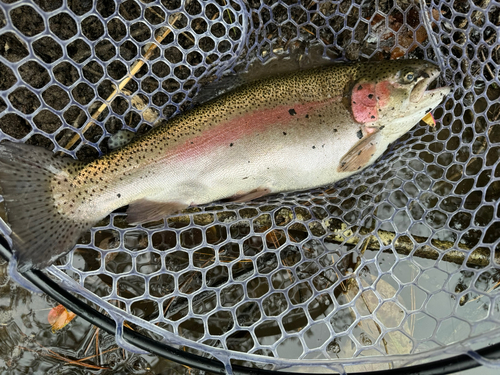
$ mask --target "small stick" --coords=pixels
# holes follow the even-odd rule
[[[80,362],[86,360],[92,359],[93,358],[98,356],[96,355],[92,355],[84,358],[79,359],[75,362]],[[114,351],[119,349],[119,347],[114,347],[116,348],[112,348],[108,349],[101,353],[99,354],[104,354],[109,352]]]
[[[86,363],[80,362],[82,360],[72,360],[44,347],[39,344],[42,348],[48,351],[48,353],[41,353],[38,351],[28,348],[22,346],[18,346],[19,348],[39,354],[45,356],[66,362],[70,364],[99,370],[109,369],[109,367],[106,367],[98,366]]]
[[[494,77],[495,79],[495,76],[491,69],[491,68],[487,62],[486,61],[486,57],[483,50],[481,48],[481,53],[483,60],[485,63],[485,65],[489,73],[493,80]]]
[[[91,344],[95,337],[97,333],[98,328],[95,326],[93,326],[94,332],[91,339],[84,352],[84,354],[87,354],[88,350],[89,351]]]
[[[151,45],[144,56],[144,59],[138,59],[132,66],[130,72],[123,80],[119,85],[117,89],[116,87],[113,91],[101,106],[97,110],[92,116],[90,120],[85,124],[81,131],[82,135],[94,124],[94,122],[108,106],[107,103],[111,101],[129,82],[148,60],[152,57],[153,53],[157,47],[156,43],[151,43]],[[68,151],[80,138],[79,134],[77,133],[70,140],[65,147]],[[167,28],[163,34],[156,38],[156,42],[161,43],[165,37],[167,37],[172,31],[171,29]],[[181,17],[182,13],[177,13],[172,19],[170,23],[173,27],[175,23]]]

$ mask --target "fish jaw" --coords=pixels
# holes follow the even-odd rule
[[[410,95],[410,103],[416,103],[420,102],[423,96],[428,94],[435,90],[428,90],[429,85],[436,79],[439,77],[440,73],[437,69],[431,66],[424,71],[428,76],[423,76],[421,80],[416,84],[412,91]]]
[[[451,88],[446,86],[430,90],[428,89],[431,83],[439,77],[440,71],[434,65],[430,65],[422,74],[422,77],[416,84],[410,93],[408,106],[405,112],[408,116],[415,124],[427,114],[429,113],[440,104],[445,97],[451,92]]]
[[[422,93],[418,102],[409,102],[409,109],[406,116],[397,118],[385,126],[381,130],[383,134],[389,141],[391,143],[406,133],[412,128],[428,113],[438,106],[446,96],[450,93],[451,89],[448,87],[443,87],[432,90],[427,90]]]

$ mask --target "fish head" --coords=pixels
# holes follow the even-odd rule
[[[391,61],[376,62],[362,66],[356,78],[350,87],[350,107],[355,121],[370,132],[384,129],[384,133],[404,134],[423,117],[437,106],[450,91],[450,87],[441,87],[430,91],[429,86],[440,74],[439,68],[434,64],[421,60],[397,60]]]

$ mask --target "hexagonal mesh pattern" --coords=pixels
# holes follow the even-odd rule
[[[125,214],[115,213],[96,225],[62,262],[47,271],[62,280],[66,287],[109,313],[120,325],[127,322],[146,335],[223,361],[276,369],[298,365],[309,370],[320,364],[335,369],[378,369],[401,366],[459,352],[498,334],[500,301],[497,297],[499,268],[500,126],[499,46],[500,6],[496,1],[431,0],[422,8],[411,1],[251,1],[247,4],[237,1],[109,1],[85,2],[56,0],[0,3],[0,138],[36,144],[84,159],[107,151],[107,139],[120,129],[145,131],[160,117],[169,117],[187,106],[203,81],[221,76],[224,71],[242,72],[253,62],[267,62],[277,55],[307,56],[314,49],[329,57],[344,57],[352,60],[415,57],[436,61],[444,68],[445,81],[455,87],[453,93],[435,112],[437,127],[417,126],[393,146],[373,167],[333,186],[302,193],[282,194],[247,204],[212,204],[155,222],[132,227],[126,224]]]
[[[179,1],[145,4],[131,0],[117,3],[111,1],[85,2],[71,1],[66,5],[60,1],[2,4],[3,23],[0,38],[1,49],[2,99],[0,110],[4,111],[1,130],[6,138],[38,143],[78,158],[88,158],[106,151],[107,138],[121,129],[146,131],[159,117],[170,117],[195,94],[202,77],[218,75],[234,63],[243,48],[242,37],[247,29],[247,19],[239,3],[189,1],[183,5]]]

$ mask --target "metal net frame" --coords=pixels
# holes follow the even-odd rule
[[[64,258],[45,272],[92,307],[104,311],[116,322],[116,342],[129,350],[140,351],[122,339],[124,323],[154,340],[226,363],[270,369],[314,370],[325,366],[337,371],[396,368],[469,351],[498,338],[500,317],[499,282],[500,178],[500,111],[499,52],[500,3],[493,1],[365,1],[155,1],[0,1],[0,139],[37,144],[85,161],[108,151],[108,140],[127,130],[140,133],[185,109],[205,83],[292,55],[299,66],[312,56],[358,60],[407,57],[425,58],[441,65],[445,83],[453,86],[453,92],[435,112],[436,128],[420,124],[392,146],[375,165],[348,179],[321,189],[276,195],[245,204],[217,203],[192,209],[157,222],[129,226],[124,213],[116,212],[94,226]],[[499,365],[477,356],[479,362],[493,366]],[[0,230],[8,236],[8,226],[0,225]]]

